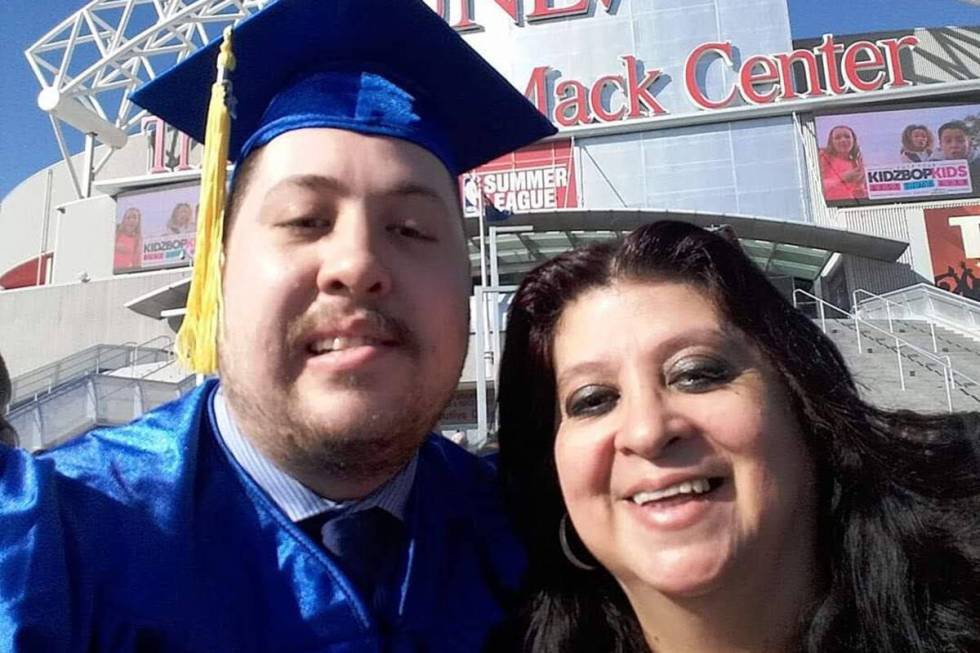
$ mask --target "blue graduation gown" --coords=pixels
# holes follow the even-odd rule
[[[189,653],[288,651],[292,653],[447,652],[479,651],[489,631],[505,617],[505,606],[518,583],[525,559],[502,510],[492,467],[440,437],[431,436],[420,450],[419,465],[406,516],[409,538],[405,577],[399,590],[402,615],[392,627],[378,625],[339,568],[285,516],[227,454],[215,433],[210,397],[216,386],[213,381],[127,426],[96,431],[36,458],[11,449],[0,449],[0,651],[184,652]]]

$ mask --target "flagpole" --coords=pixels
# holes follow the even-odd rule
[[[479,195],[478,209],[480,257],[481,285],[484,289],[487,285],[487,269],[486,254],[485,231],[485,199],[482,192]]]

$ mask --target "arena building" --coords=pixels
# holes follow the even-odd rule
[[[976,326],[974,272],[980,256],[980,28],[968,26],[794,39],[785,0],[428,0],[432,7],[561,129],[555,137],[464,174],[459,182],[473,266],[473,337],[460,391],[441,424],[479,446],[492,428],[492,392],[507,294],[524,272],[548,257],[591,240],[617,237],[644,222],[669,219],[732,227],[744,248],[783,291],[822,318],[886,311],[900,303],[908,318],[930,313],[967,335]],[[14,382],[13,419],[26,447],[45,447],[97,424],[117,423],[184,390],[195,382],[171,361],[172,338],[181,318],[193,252],[200,146],[127,101],[127,93],[219,34],[223,27],[265,6],[266,1],[188,0],[163,6],[150,0],[94,0],[45,34],[26,53],[39,82],[38,111],[48,111],[64,159],[26,179],[4,198],[0,212],[0,314],[0,343]],[[86,135],[84,152],[70,154],[65,135],[71,129]],[[942,371],[947,398],[957,385],[951,365]],[[474,97],[461,102],[456,110],[491,99]],[[895,344],[901,376],[903,344]]]

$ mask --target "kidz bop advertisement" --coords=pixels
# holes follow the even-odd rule
[[[460,181],[463,210],[466,217],[478,217],[482,212],[489,216],[502,217],[516,213],[538,210],[578,207],[573,151],[570,140],[536,144],[499,158],[462,175]]]
[[[196,231],[199,184],[119,195],[117,199],[115,241],[113,270],[118,273],[186,266],[193,262]]]
[[[819,161],[824,199],[832,206],[878,201],[910,201],[950,196],[974,196],[980,194],[980,104],[931,107],[891,111],[824,115],[816,117],[816,132],[819,148]]]

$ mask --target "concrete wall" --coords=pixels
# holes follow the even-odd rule
[[[115,201],[110,197],[103,195],[86,200],[81,200],[64,205],[56,212],[53,243],[56,253],[54,258],[51,278],[53,284],[72,283],[84,277],[93,280],[112,278],[115,225]]]
[[[174,335],[165,322],[143,317],[123,307],[126,302],[188,275],[190,271],[184,269],[177,271],[154,272],[86,282],[78,282],[0,292],[0,348],[12,378],[96,344],[141,343],[160,335]]]

